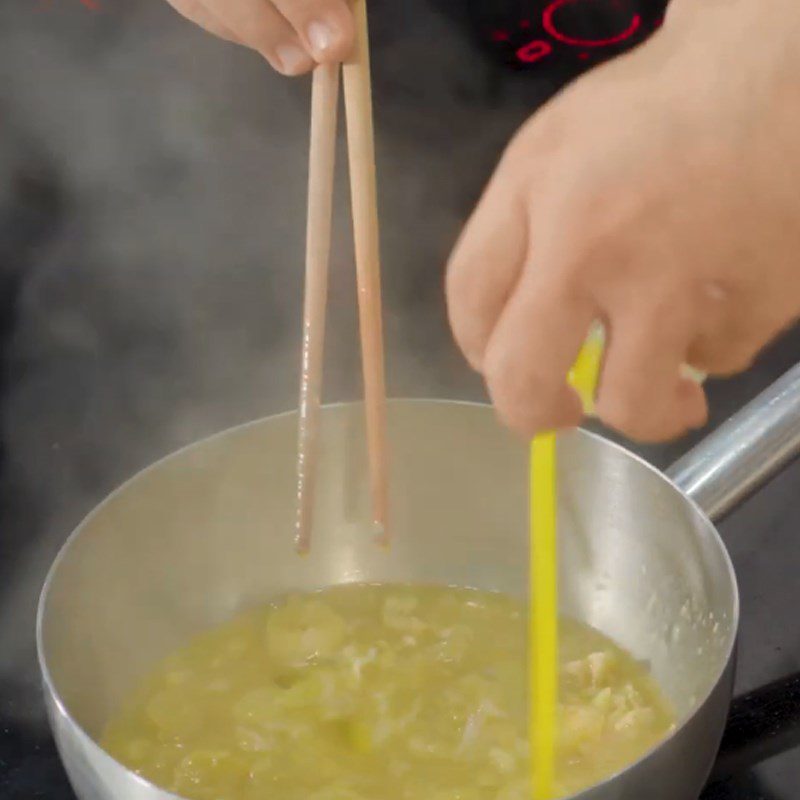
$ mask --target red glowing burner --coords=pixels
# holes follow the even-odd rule
[[[553,0],[545,9],[542,16],[542,23],[545,30],[551,37],[566,44],[581,47],[599,47],[612,45],[620,43],[631,37],[638,31],[642,21],[640,14],[634,14],[627,28],[617,35],[600,39],[586,39],[571,37],[561,32],[557,27],[554,18],[557,11],[566,5],[578,2],[582,0]]]
[[[525,0],[523,15],[513,20],[496,15],[494,24],[483,31],[483,35],[506,60],[511,58],[519,65],[531,65],[544,60],[557,60],[562,67],[570,62],[581,71],[643,40],[661,25],[668,0]],[[488,6],[497,0],[480,0]]]

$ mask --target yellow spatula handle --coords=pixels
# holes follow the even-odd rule
[[[553,800],[555,789],[555,756],[557,728],[558,682],[558,599],[557,508],[557,442],[555,433],[545,433],[535,437],[532,443],[530,457],[530,576],[529,643],[529,726],[531,774],[534,800]],[[594,326],[569,376],[569,380],[581,397],[587,414],[593,413],[595,390],[601,364],[604,339],[601,326]]]
[[[556,434],[549,433],[536,436],[531,445],[531,466],[530,509],[531,518],[529,640],[530,717],[529,722],[533,793],[534,800],[550,800],[553,796],[554,785],[556,722],[558,691],[558,624],[557,537]]]
[[[530,571],[529,648],[529,723],[531,779],[534,800],[553,800],[555,789],[555,768],[558,696],[558,601],[557,502],[557,463],[556,434],[546,433],[535,437],[531,445],[530,460]],[[606,332],[598,322],[592,328],[568,378],[580,396],[587,416],[593,416],[595,409],[595,397],[603,356]],[[702,383],[706,375],[684,365],[682,374]]]
[[[603,327],[597,322],[592,328],[581,351],[568,377],[570,383],[578,393],[582,401],[585,414],[589,416],[593,415],[595,410],[595,394],[601,366],[605,339]]]

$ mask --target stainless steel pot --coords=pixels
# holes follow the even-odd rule
[[[284,592],[352,581],[410,581],[455,584],[522,594],[526,591],[527,449],[499,428],[488,407],[450,402],[402,401],[390,405],[394,546],[386,553],[370,541],[359,409],[348,405],[325,409],[315,540],[311,557],[299,559],[293,549],[295,415],[285,415],[239,427],[182,450],[136,476],[99,506],[70,537],[53,566],[40,599],[37,646],[56,743],[80,800],[164,800],[173,796],[143,781],[106,755],[95,742],[105,722],[129,689],[155,662],[199,629],[224,621],[238,610]],[[707,515],[725,513],[800,449],[800,370],[798,366],[675,467],[674,483],[631,453],[599,437],[578,430],[560,438],[562,611],[593,625],[646,661],[677,708],[681,723],[675,734],[644,758],[610,780],[577,796],[584,800],[695,800],[715,759],[731,698],[739,608],[735,576],[724,545]]]

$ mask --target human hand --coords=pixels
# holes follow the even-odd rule
[[[222,38],[248,47],[260,53],[278,72],[290,76],[306,73],[318,63],[333,63],[345,60],[353,44],[354,26],[351,10],[346,0],[167,0],[177,11],[206,30]]]
[[[652,441],[670,439],[704,423],[708,412],[702,387],[680,374],[684,362],[716,376],[745,370],[763,346],[800,316],[800,101],[793,87],[800,63],[784,17],[800,18],[795,1],[781,0],[770,8],[740,0],[705,4],[677,0],[665,27],[642,48],[585,76],[535,115],[512,141],[452,255],[447,276],[448,307],[455,338],[472,366],[483,374],[496,411],[508,425],[524,435],[580,423],[582,407],[565,379],[593,320],[604,321],[609,337],[595,411],[605,423],[634,439]]]

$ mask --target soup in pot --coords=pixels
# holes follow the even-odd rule
[[[237,618],[196,638],[157,667],[108,725],[101,743],[118,761],[159,786],[192,800],[420,800],[530,800],[530,772],[527,734],[526,613],[522,602],[504,595],[466,589],[407,585],[347,585],[290,597]],[[642,756],[672,729],[674,714],[647,669],[599,632],[566,618],[561,625],[557,782],[560,795],[570,795],[600,781]]]

